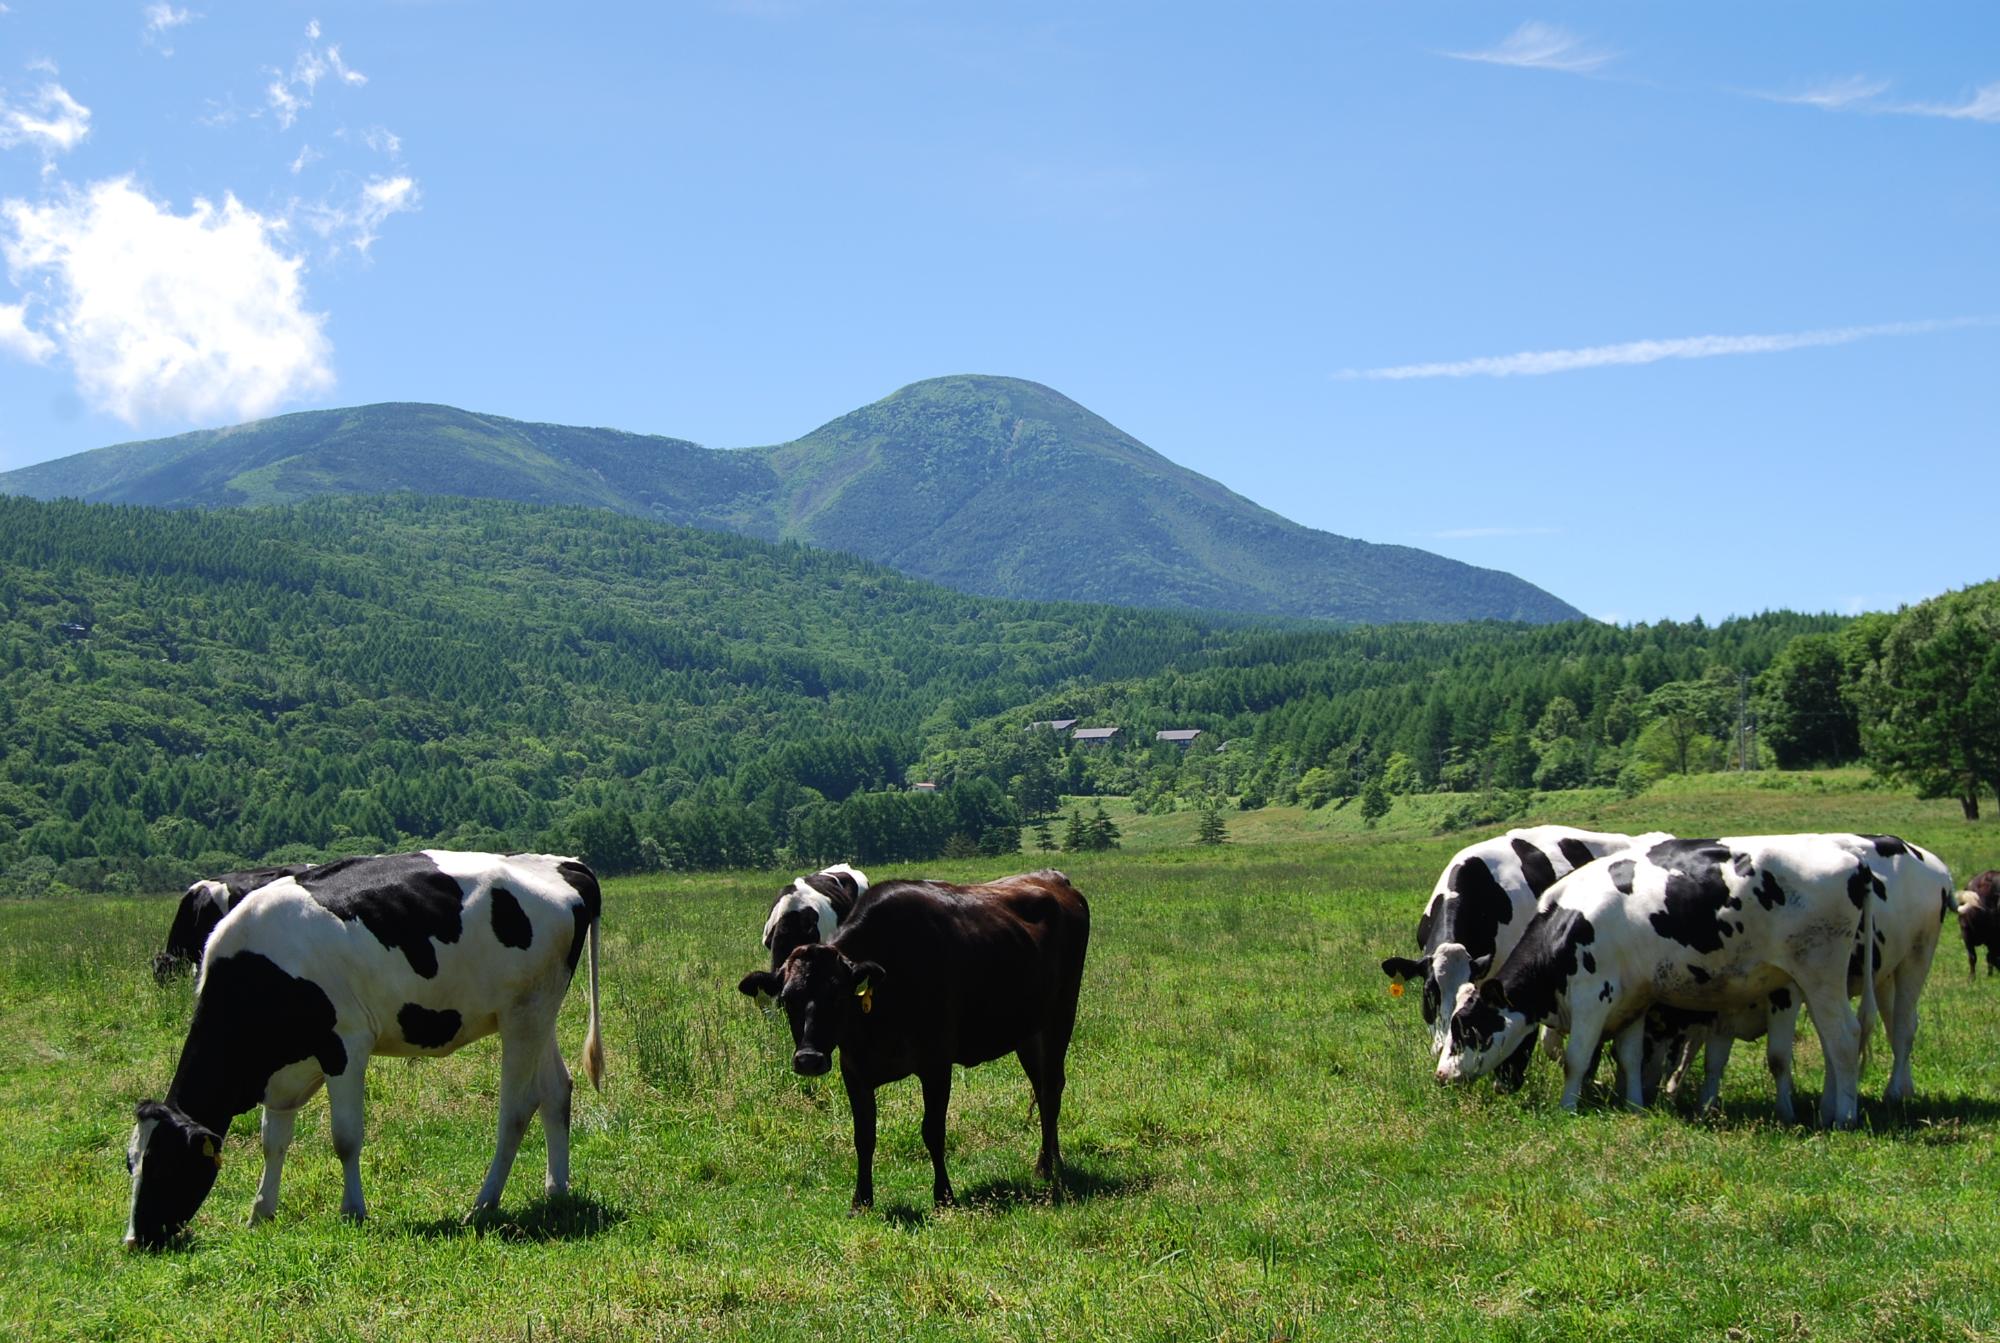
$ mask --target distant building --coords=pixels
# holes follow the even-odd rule
[[[911,784],[911,791],[936,793],[940,785],[932,781],[922,781]]]
[[[81,639],[86,637],[90,634],[91,626],[87,624],[73,621],[60,623],[56,629],[64,635],[72,639]]]
[[[1121,729],[1115,727],[1104,727],[1100,728],[1075,728],[1070,736],[1075,743],[1086,745],[1108,745]]]
[[[1173,744],[1185,748],[1196,738],[1203,734],[1201,729],[1175,729],[1173,730],[1163,730],[1156,732],[1156,740]]]
[[[1078,720],[1073,717],[1063,719],[1041,720],[1029,723],[1027,730],[1044,729],[1054,731],[1065,731],[1073,727]]]

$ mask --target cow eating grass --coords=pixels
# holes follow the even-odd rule
[[[254,1224],[275,1214],[282,1167],[299,1108],[324,1084],[328,1092],[334,1148],[344,1167],[343,1215],[358,1221],[366,1214],[360,1179],[365,1068],[372,1054],[441,1056],[490,1033],[502,1036],[500,1115],[496,1150],[472,1209],[475,1215],[496,1207],[530,1118],[539,1108],[547,1140],[547,1193],[567,1189],[571,1079],[555,1039],[555,1021],[578,962],[588,945],[590,1010],[583,1065],[594,1087],[603,1073],[598,984],[600,894],[595,875],[580,861],[547,855],[501,855],[434,851],[345,859],[263,885],[229,912],[210,938],[198,983],[193,1019],[165,1100],[140,1101],[127,1159],[133,1183],[126,1247],[158,1248],[186,1227],[209,1193],[223,1160],[224,1137],[234,1117],[262,1104],[263,1174],[249,1220]]]
[[[309,871],[309,865],[293,864],[234,871],[190,884],[181,898],[164,949],[152,958],[155,981],[163,984],[171,978],[199,966],[208,939],[229,911],[250,893],[275,880]]]

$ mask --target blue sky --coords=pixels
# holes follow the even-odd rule
[[[1596,615],[1628,621],[1789,608],[1878,609],[2000,574],[1987,517],[2000,479],[2000,10],[1990,5],[1272,5],[869,3],[749,0],[631,5],[3,0],[0,52],[0,469],[122,441],[294,409],[404,399],[741,446],[785,440],[914,379],[963,371],[1022,375],[1058,388],[1164,453],[1305,524],[1518,572]]]

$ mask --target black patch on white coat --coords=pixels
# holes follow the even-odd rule
[[[1712,978],[1712,974],[1706,969],[1698,965],[1690,963],[1687,968],[1689,975],[1697,985],[1707,984]]]
[[[1847,892],[1851,902],[1857,910],[1862,909],[1870,891],[1879,899],[1886,901],[1886,884],[1863,862],[1859,862],[1854,872],[1850,875],[1847,885]]]
[[[321,905],[344,921],[359,921],[386,948],[402,951],[416,975],[434,979],[440,970],[434,943],[455,944],[463,932],[462,909],[464,892],[457,880],[441,871],[425,854],[415,853],[342,859],[294,878]]]
[[[1663,937],[1700,952],[1720,951],[1725,938],[1735,932],[1733,922],[1720,917],[1724,909],[1740,908],[1740,902],[1733,897],[1723,872],[1725,865],[1733,865],[1734,854],[1715,840],[1668,840],[1654,846],[1647,854],[1650,861],[1667,870],[1664,909],[1650,916],[1650,925]]]
[[[461,1014],[453,1009],[432,1010],[415,1003],[406,1003],[398,1010],[397,1021],[405,1042],[419,1048],[441,1048],[451,1043],[457,1036],[462,1026]]]
[[[1769,997],[1770,1006],[1775,1010],[1781,1011],[1788,1010],[1792,1005],[1793,999],[1789,988],[1782,987],[1772,991]]]
[[[1629,859],[1620,859],[1610,865],[1608,873],[1616,889],[1622,894],[1629,896],[1634,893],[1636,863]]]
[[[1788,897],[1770,870],[1766,868],[1754,892],[1761,906],[1768,911],[1773,910],[1785,904]]]
[[[1516,837],[1510,840],[1510,845],[1521,865],[1524,877],[1537,900],[1558,879],[1553,866],[1547,856],[1537,847],[1523,839]]]
[[[1417,929],[1417,945],[1419,950],[1427,951],[1431,949],[1429,938],[1433,923],[1433,914],[1442,902],[1441,898],[1435,895],[1426,905]]]
[[[1498,926],[1511,922],[1513,917],[1512,901],[1484,860],[1474,857],[1460,861],[1449,878],[1451,894],[1444,902],[1442,927],[1437,930],[1439,942],[1450,941],[1463,945],[1474,958],[1491,953],[1497,948]]]
[[[1910,847],[1898,837],[1891,835],[1864,835],[1860,837],[1867,840],[1873,845],[1880,856],[1887,858],[1910,852]]]
[[[291,975],[261,953],[240,951],[209,962],[168,1100],[221,1132],[231,1118],[260,1104],[271,1077],[287,1066],[310,1059],[329,1077],[344,1074],[349,1062],[348,1052],[335,1030],[337,1016],[330,997],[316,982]]]
[[[1595,973],[1597,968],[1595,957],[1587,950],[1580,952],[1580,959],[1582,967],[1586,973]]]
[[[1587,916],[1559,905],[1536,914],[1498,976],[1507,1006],[1527,1017],[1530,1022],[1545,1023],[1553,1020],[1571,978],[1578,973],[1581,953],[1594,942],[1595,931]]]
[[[1560,839],[1556,845],[1572,869],[1580,868],[1595,860],[1596,854],[1582,841],[1567,836]]]
[[[497,885],[491,889],[491,915],[494,935],[501,945],[524,950],[533,946],[533,926],[518,900],[511,891]]]
[[[586,864],[572,860],[564,860],[559,865],[559,872],[577,893],[579,901],[572,909],[574,928],[573,941],[565,960],[572,977],[580,959],[591,927],[599,919],[601,912],[601,891],[594,873]]]

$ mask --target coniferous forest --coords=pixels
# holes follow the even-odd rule
[[[239,863],[425,845],[578,851],[608,872],[833,860],[911,861],[953,852],[1008,852],[1067,795],[1131,794],[1142,808],[1336,804],[1369,790],[1464,793],[1463,824],[1503,817],[1534,791],[1599,785],[1635,791],[1663,773],[1862,759],[1974,810],[2000,773],[1982,755],[1980,714],[1999,678],[1990,586],[1897,616],[1842,618],[1775,613],[1721,624],[1274,626],[1205,615],[967,597],[841,554],[670,526],[579,508],[396,496],[322,500],[271,510],[195,512],[0,498],[0,878],[10,893],[167,886]],[[1120,730],[1108,745],[1086,747],[1029,722],[1062,717]],[[1958,737],[1908,707],[1919,693],[1957,707]],[[1186,747],[1155,741],[1162,729],[1202,730]]]

